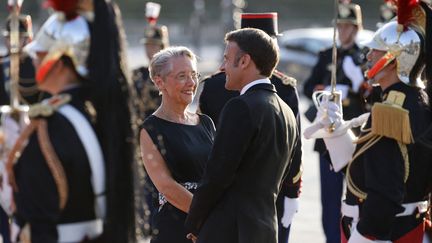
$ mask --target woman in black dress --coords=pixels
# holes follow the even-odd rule
[[[195,55],[186,47],[170,47],[155,54],[150,63],[149,71],[152,80],[162,95],[162,103],[156,111],[146,119],[141,127],[140,140],[142,159],[147,172],[159,192],[159,210],[153,218],[153,226],[156,231],[151,241],[153,243],[171,243],[192,242],[186,238],[187,233],[184,227],[184,222],[192,200],[193,192],[202,176],[207,158],[210,152],[214,137],[215,131],[214,125],[211,119],[205,115],[193,113],[187,110],[187,106],[193,101],[198,82],[197,63]]]

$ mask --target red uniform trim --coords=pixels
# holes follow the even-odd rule
[[[415,228],[400,238],[394,241],[394,243],[422,243],[423,241],[423,237],[425,232],[426,224],[427,221],[425,220]]]
[[[264,19],[273,18],[277,18],[277,13],[273,13],[269,14],[242,14],[241,17],[243,19]]]
[[[344,231],[343,228],[342,224],[344,223],[340,222],[340,231],[341,239],[341,243],[348,243],[348,237],[346,236]]]

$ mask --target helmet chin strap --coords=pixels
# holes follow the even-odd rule
[[[373,79],[377,73],[378,73],[396,58],[396,55],[392,52],[389,51],[375,63],[375,65],[365,72],[368,79]]]
[[[58,59],[52,59],[44,62],[38,69],[36,73],[36,77],[35,77],[37,84],[42,84],[45,80],[45,79],[48,74],[52,69],[55,64],[57,63]]]

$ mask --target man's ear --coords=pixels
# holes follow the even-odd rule
[[[241,57],[240,62],[241,63],[239,63],[242,68],[245,68],[249,66],[252,60],[251,59],[250,55],[249,54],[245,54]]]

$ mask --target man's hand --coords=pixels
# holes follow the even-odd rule
[[[298,210],[299,207],[299,203],[298,198],[292,198],[284,197],[284,211],[282,219],[281,217],[281,222],[283,227],[288,228],[292,222],[293,219],[295,214]]]
[[[192,233],[188,233],[190,234],[187,234],[186,238],[189,239],[194,243],[198,242],[197,241],[197,236],[196,236]]]

